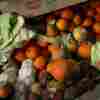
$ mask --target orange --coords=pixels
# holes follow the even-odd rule
[[[73,22],[77,25],[79,25],[81,22],[81,17],[78,15],[76,15],[73,20]]]
[[[52,15],[48,15],[46,19],[47,21],[48,22],[54,19],[54,16]]]
[[[9,94],[9,90],[7,88],[3,87],[1,87],[0,90],[0,97],[7,97]]]
[[[56,23],[56,27],[59,29],[57,30],[63,31],[67,28],[67,24],[66,20],[62,18],[63,19],[59,19]]]
[[[64,54],[64,53],[63,49],[54,45],[49,45],[48,47],[48,51],[51,53],[52,57],[52,59],[62,58]]]
[[[16,61],[21,62],[25,60],[26,58],[24,52],[22,50],[18,50],[17,52],[16,50],[14,57]]]
[[[78,55],[79,53],[80,57],[85,58],[86,58],[86,59],[90,57],[91,49],[91,45],[88,44],[84,42],[83,41],[80,45],[80,47],[78,49]]]
[[[64,80],[65,75],[66,77],[70,77],[68,76],[71,75],[72,71],[73,72],[75,68],[74,64],[75,66],[75,62],[73,60],[69,59],[68,59],[58,58],[60,59],[56,59],[50,62],[47,66],[47,72],[51,74],[56,80]]]
[[[47,65],[47,69],[48,73],[49,73],[57,80],[64,80],[65,72],[65,70],[64,70],[66,66],[66,60],[64,59],[57,59],[53,61]]]
[[[93,26],[94,32],[97,32],[95,33],[100,35],[100,22],[96,22]]]
[[[64,9],[61,14],[61,17],[65,19],[72,19],[73,15],[73,11],[71,9],[67,8],[68,9]]]
[[[96,21],[100,22],[100,14],[97,14],[96,17]]]
[[[91,26],[93,22],[91,17],[86,17],[88,18],[85,18],[82,25],[85,27],[90,27]]]
[[[47,35],[50,36],[55,36],[59,33],[56,31],[57,30],[53,28],[55,27],[48,25],[47,28]]]
[[[96,6],[96,10],[98,14],[99,13],[100,15],[100,4],[99,2]]]
[[[33,60],[33,63],[36,69],[37,69],[41,70],[45,68],[46,62],[46,58],[42,57],[44,56],[40,56],[36,58],[34,62]]]
[[[35,58],[38,56],[39,56],[39,49],[38,48],[34,46],[31,46],[27,48],[25,52],[26,57],[30,59],[34,59]]]

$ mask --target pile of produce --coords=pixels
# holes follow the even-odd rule
[[[43,31],[37,32],[33,25],[32,28],[28,28],[24,17],[19,15],[9,14],[1,14],[0,17],[0,66],[1,64],[0,71],[1,71],[0,76],[0,97],[7,97],[11,94],[13,89],[15,91],[14,100],[30,100],[33,98],[36,100],[42,95],[43,100],[61,100],[65,99],[70,96],[76,97],[80,95],[89,88],[90,90],[94,85],[97,80],[96,78],[97,74],[97,70],[99,73],[100,67],[100,52],[99,54],[100,48],[100,1],[94,4],[90,3],[87,5],[81,6],[83,5],[78,5],[70,7],[65,8],[61,10],[42,16],[42,20],[39,24],[43,25]],[[69,90],[70,87],[70,92]]]

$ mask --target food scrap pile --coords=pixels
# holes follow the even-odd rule
[[[84,6],[78,5],[65,8],[59,11],[54,12],[43,16],[44,22],[44,32],[36,32],[34,28],[30,29],[27,28],[25,23],[25,19],[21,16],[12,15],[8,14],[4,14],[0,15],[0,57],[1,70],[0,83],[1,81],[0,86],[5,88],[0,88],[0,97],[4,97],[8,96],[10,92],[4,89],[6,88],[8,83],[9,83],[11,87],[12,85],[16,91],[16,96],[15,97],[19,100],[25,100],[26,96],[27,93],[31,93],[30,99],[28,98],[27,100],[32,100],[31,99],[32,98],[37,98],[33,95],[39,95],[43,97],[43,100],[61,100],[65,97],[68,96],[66,92],[68,90],[67,88],[71,83],[75,82],[75,87],[79,88],[78,85],[80,80],[84,77],[89,77],[89,83],[86,81],[87,82],[82,81],[84,86],[84,82],[87,86],[85,88],[89,87],[86,83],[91,84],[93,83],[95,79],[96,75],[96,70],[100,70],[100,52],[99,54],[100,48],[100,2],[93,3],[95,4],[89,3],[90,4]],[[11,55],[9,57],[4,56],[7,54]],[[82,94],[80,93],[76,93],[75,96]],[[5,51],[3,50],[7,50],[8,52],[3,52]],[[6,59],[2,60],[5,57]],[[5,76],[5,79],[2,78]],[[90,78],[91,76],[94,78]],[[9,50],[10,48],[10,54]],[[9,78],[12,77],[12,79]],[[26,93],[27,90],[28,92]]]

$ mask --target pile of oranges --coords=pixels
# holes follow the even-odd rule
[[[88,39],[93,36],[93,40],[97,41],[100,40],[100,3],[95,3],[92,7],[92,5],[85,6],[87,7],[82,7],[76,6],[77,10],[73,8],[76,8],[74,7],[68,7],[56,12],[52,13],[49,14],[45,16],[46,22],[46,31],[43,35],[47,37],[54,37],[66,35],[72,34],[72,36],[67,48],[68,48],[70,52],[78,54],[82,59],[86,60],[90,60],[91,52],[91,48],[94,43],[92,42],[93,41]],[[64,76],[68,74],[69,76],[69,72],[72,72],[76,63],[73,59],[69,58],[68,59],[64,58],[65,52],[67,52],[67,50],[64,50],[63,46],[61,44],[60,46],[54,43],[51,44],[47,42],[49,41],[38,39],[34,40],[30,40],[23,48],[17,49],[15,50],[14,54],[14,58],[18,63],[22,63],[25,59],[31,59],[36,70],[40,71],[45,70],[50,74],[57,80],[64,80]],[[67,43],[69,41],[66,41],[66,45]],[[78,29],[80,30],[77,30]],[[75,31],[76,30],[78,31]]]

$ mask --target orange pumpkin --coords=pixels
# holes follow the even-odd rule
[[[97,35],[99,34],[100,36],[100,22],[96,22],[93,26],[94,33],[95,31]]]
[[[21,62],[25,60],[26,58],[24,53],[23,50],[19,49],[21,50],[16,50],[14,57],[16,61]]]
[[[74,14],[73,15],[73,11],[71,9],[67,8],[68,9],[64,9],[61,13],[61,17],[65,19],[72,19]]]
[[[36,69],[41,70],[43,70],[45,68],[46,64],[46,58],[42,57],[44,56],[40,56],[36,58],[34,62],[33,60],[33,63]]]
[[[91,49],[91,45],[88,44],[84,42],[83,41],[80,45],[80,47],[78,49],[78,53],[80,56],[80,57],[88,59],[90,57]]]
[[[91,17],[87,17],[83,22],[82,26],[86,27],[90,27],[91,26],[93,22]]]
[[[30,59],[35,59],[38,55],[39,57],[39,49],[35,46],[31,46],[27,47],[27,48],[25,52],[26,57]]]
[[[64,31],[66,29],[68,24],[66,20],[61,18],[62,19],[59,19],[56,23],[56,27],[59,29],[57,30]]]

